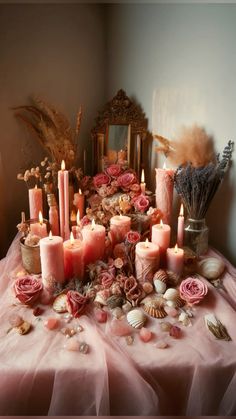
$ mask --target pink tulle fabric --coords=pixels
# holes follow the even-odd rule
[[[154,345],[163,337],[159,327],[159,320],[149,320],[147,326],[153,333],[153,339],[146,344],[141,341],[138,333],[134,332],[134,344],[128,347],[124,337],[114,337],[109,332],[110,317],[107,324],[96,323],[92,315],[84,315],[78,320],[85,330],[79,335],[79,340],[87,342],[91,350],[87,355],[77,352],[69,352],[63,348],[67,340],[60,331],[49,331],[44,328],[43,322],[33,317],[32,310],[17,303],[12,290],[14,274],[21,269],[18,236],[13,242],[5,259],[0,262],[0,342],[0,415],[9,415],[163,415],[232,415],[236,413],[236,269],[225,260],[228,268],[223,277],[225,290],[217,290],[208,282],[209,292],[203,302],[194,308],[195,316],[192,327],[183,328],[184,333],[181,339],[166,338],[170,346],[165,349],[159,349]],[[216,340],[205,327],[203,316],[212,311],[226,327],[233,340],[229,342]],[[35,329],[27,335],[21,336],[13,331],[6,333],[9,328],[9,316],[16,312],[35,325]],[[41,319],[56,315],[50,308],[46,308]],[[211,250],[209,254],[215,256],[219,254]]]

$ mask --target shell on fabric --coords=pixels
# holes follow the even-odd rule
[[[168,288],[163,296],[166,300],[175,301],[176,301],[179,296],[179,293],[177,289],[173,288]]]
[[[155,289],[158,294],[164,294],[166,290],[167,286],[165,282],[164,282],[159,279],[155,279],[154,281],[154,285]]]
[[[197,270],[199,274],[206,278],[210,280],[213,280],[218,279],[223,272],[225,268],[225,265],[222,259],[214,258],[215,257],[210,257],[202,260],[198,262]]]
[[[141,328],[145,324],[146,318],[145,314],[140,310],[139,309],[135,309],[127,313],[127,320],[130,325],[134,328]]]
[[[151,316],[157,318],[164,318],[167,314],[164,308],[164,306],[165,300],[161,297],[157,297],[152,299],[146,300],[146,301],[143,306],[144,311],[148,313]]]
[[[168,276],[165,270],[161,269],[160,269],[154,274],[153,281],[158,280],[159,280],[166,284],[168,281]]]
[[[68,311],[67,308],[67,301],[66,294],[63,293],[56,297],[53,303],[52,307],[55,312],[59,313],[63,313]]]
[[[16,327],[15,328],[16,331],[21,335],[23,335],[29,333],[31,329],[31,324],[29,322],[25,321],[23,321],[23,322],[20,326]]]
[[[186,303],[179,295],[175,301],[175,306],[176,308],[180,308],[184,306]]]

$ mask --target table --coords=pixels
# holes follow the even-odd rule
[[[133,345],[128,346],[124,337],[114,337],[109,334],[109,321],[106,325],[96,323],[92,316],[82,316],[78,322],[85,330],[79,334],[80,340],[86,341],[90,347],[90,352],[86,355],[76,352],[69,352],[63,348],[66,338],[58,331],[45,330],[43,322],[34,318],[31,310],[24,307],[12,305],[14,301],[12,290],[13,277],[10,273],[20,267],[20,257],[17,238],[13,241],[6,258],[0,262],[0,343],[0,415],[7,415],[200,415],[232,415],[236,412],[236,269],[226,260],[227,270],[223,278],[226,291],[216,290],[210,283],[208,296],[196,309],[196,316],[191,327],[183,328],[184,336],[178,340],[168,337],[170,345],[167,349],[156,349],[155,344],[160,338],[159,320],[151,319],[148,326],[155,334],[154,339],[147,343],[141,342],[137,332]],[[232,340],[228,342],[216,340],[205,327],[203,315],[212,311],[227,328]],[[21,336],[12,331],[7,334],[9,315],[17,310],[22,316],[35,324],[35,329],[27,335]],[[51,309],[46,309],[43,320],[52,314]],[[211,250],[209,254],[220,257],[219,253]]]

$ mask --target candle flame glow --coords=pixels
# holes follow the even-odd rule
[[[42,213],[43,212],[39,211],[39,222],[42,226],[43,222],[43,218]]]
[[[166,170],[166,162],[164,162],[163,167],[164,170]]]
[[[96,224],[95,225],[95,220],[93,218],[92,223],[92,230],[95,228]]]
[[[174,249],[175,253],[178,253],[178,245],[176,244]]]
[[[49,235],[49,239],[52,240],[53,239],[52,232],[50,229]]]
[[[184,209],[183,204],[181,204],[180,209],[180,213],[179,214],[180,216],[184,216]]]
[[[35,186],[35,189],[37,189],[37,183]]]
[[[148,238],[146,238],[145,245],[146,248],[150,247],[149,246],[149,242]]]
[[[79,194],[82,195],[82,192],[80,188],[79,189]]]
[[[164,224],[163,223],[162,219],[161,218],[160,223],[161,228],[162,228]]]
[[[74,237],[73,233],[71,230],[70,237],[70,241],[71,245],[74,245],[75,240]]]
[[[145,178],[144,169],[142,169],[141,176],[141,182],[144,183],[145,182]]]
[[[80,223],[80,212],[78,208],[76,219],[77,221],[77,225],[81,224]]]
[[[62,160],[61,165],[61,170],[64,171],[65,169],[65,162],[66,161]]]

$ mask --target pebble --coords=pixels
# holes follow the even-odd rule
[[[89,351],[89,345],[85,342],[81,342],[79,345],[79,351],[84,354],[87,354]]]
[[[152,332],[146,328],[144,327],[142,327],[140,331],[140,338],[144,343],[145,341],[145,343],[150,341],[152,337]]]
[[[130,335],[131,336],[126,336],[125,339],[128,346],[129,344],[129,346],[133,344],[134,340],[134,337]]]
[[[100,323],[105,323],[107,320],[107,312],[101,309],[97,309],[94,311],[95,319]]]
[[[160,341],[156,343],[155,346],[156,348],[160,349],[164,349],[168,347],[168,343],[164,341]]]
[[[172,324],[168,322],[161,322],[160,325],[161,330],[165,332],[169,332],[172,326]]]
[[[59,324],[59,319],[55,318],[48,318],[44,323],[44,325],[47,329],[52,330],[54,330],[58,328]]]
[[[180,338],[182,333],[181,329],[177,326],[173,325],[170,330],[169,333],[170,336],[176,339]]]

